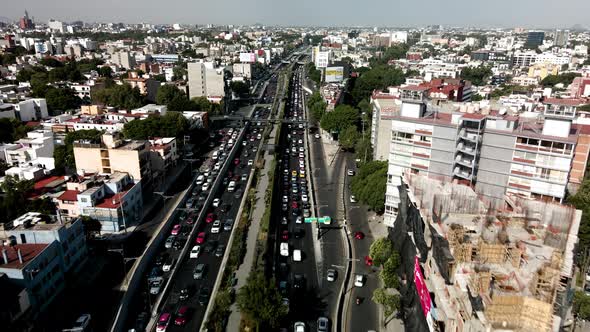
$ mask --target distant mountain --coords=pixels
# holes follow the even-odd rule
[[[580,24],[576,24],[574,25],[570,28],[570,30],[575,31],[584,31],[588,29]]]

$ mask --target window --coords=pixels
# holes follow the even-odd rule
[[[433,139],[429,136],[420,136],[420,141],[425,142],[431,142],[432,140]]]
[[[86,203],[87,202],[87,198],[81,198],[81,200],[80,198],[81,202]]]
[[[21,243],[24,244],[26,244],[27,243],[26,236],[25,234],[20,234],[21,239]]]

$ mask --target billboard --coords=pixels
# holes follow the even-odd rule
[[[255,63],[256,61],[256,54],[254,53],[240,53],[240,57],[239,58],[241,63]]]
[[[415,287],[419,297],[421,306],[428,325],[430,330],[430,331],[434,331],[434,325],[431,312],[432,306],[430,294],[423,276],[422,272],[420,268],[420,263],[418,257],[419,256],[415,256],[414,277],[414,281]]]
[[[327,67],[325,71],[325,82],[329,83],[332,82],[342,82],[343,80],[344,67],[340,66],[338,67]]]

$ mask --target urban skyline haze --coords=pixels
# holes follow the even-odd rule
[[[576,24],[586,25],[586,14],[590,9],[590,1],[574,0],[564,0],[559,2],[546,0],[522,0],[518,1],[500,0],[490,3],[468,3],[456,1],[444,2],[433,0],[423,0],[418,11],[414,2],[377,0],[362,2],[350,0],[326,0],[322,1],[302,0],[295,2],[264,0],[255,0],[251,2],[228,0],[222,3],[216,2],[181,0],[173,1],[168,9],[159,2],[153,3],[136,0],[119,1],[107,0],[96,2],[83,2],[71,0],[61,0],[49,2],[44,0],[26,0],[7,3],[1,16],[14,20],[23,15],[25,8],[38,22],[45,22],[50,18],[63,21],[83,20],[87,22],[160,23],[205,24],[249,24],[260,23],[268,25],[364,26],[415,26],[433,24],[439,24],[447,26],[503,27],[552,28],[568,28]],[[353,8],[361,6],[367,9],[364,15]]]

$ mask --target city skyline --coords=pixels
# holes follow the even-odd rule
[[[498,0],[492,8],[477,4],[442,3],[432,0],[427,0],[422,3],[424,10],[416,11],[410,2],[390,2],[378,0],[362,4],[368,9],[366,15],[358,15],[358,11],[352,9],[360,4],[350,0],[313,2],[309,0],[305,0],[295,3],[278,3],[267,0],[260,0],[251,6],[243,2],[232,0],[227,1],[221,11],[216,3],[192,3],[187,0],[178,0],[173,9],[163,13],[161,5],[141,3],[136,0],[127,1],[123,3],[110,0],[82,5],[72,0],[61,0],[59,6],[38,0],[29,0],[22,2],[9,4],[4,10],[3,17],[14,21],[23,15],[25,10],[38,22],[45,22],[50,19],[66,21],[141,23],[166,24],[176,23],[187,24],[230,24],[245,25],[259,23],[268,25],[299,26],[415,26],[434,24],[457,27],[515,27],[538,28],[568,28],[585,22],[584,13],[590,10],[590,2],[583,2],[579,0],[566,0],[558,3],[547,1],[522,0],[516,3],[505,0]],[[561,16],[555,15],[558,9],[577,8]],[[314,15],[308,15],[311,9]]]

